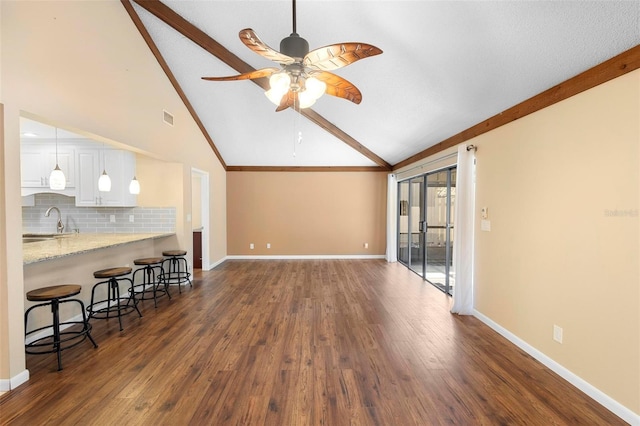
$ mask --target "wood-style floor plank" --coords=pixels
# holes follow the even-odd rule
[[[141,303],[143,318],[128,314],[121,333],[115,320],[93,322],[93,334],[100,347],[94,350],[89,342],[63,352],[64,371],[56,371],[55,355],[27,355],[31,380],[0,398],[0,425],[116,425],[462,425],[621,425],[626,424],[476,319],[449,314],[450,299],[401,265],[375,260],[317,260],[227,261],[212,271],[196,273],[193,287],[160,299],[156,310],[151,300]]]

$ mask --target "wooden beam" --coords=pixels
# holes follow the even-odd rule
[[[587,90],[640,68],[640,44],[600,64],[506,110],[453,136],[438,143],[394,165],[392,169],[396,170],[428,157],[509,123]]]
[[[355,139],[316,112],[310,108],[300,110],[301,114],[311,121],[336,137],[378,165],[385,170],[391,170],[391,165],[377,155],[361,144]]]
[[[227,166],[222,156],[215,145],[207,130],[176,79],[144,25],[131,4],[129,0],[121,0],[122,3],[132,20],[168,78],[194,120],[224,169],[226,170]]]
[[[240,73],[244,73],[256,70],[204,32],[199,29],[158,0],[133,0],[139,5],[184,36]],[[373,162],[386,170],[391,170],[391,165],[319,114],[311,109],[303,109],[301,114],[312,122],[360,153]],[[266,78],[251,80],[264,90],[268,90],[269,86]]]
[[[388,172],[387,169],[380,167],[352,166],[228,166],[227,171],[230,172],[384,172]]]

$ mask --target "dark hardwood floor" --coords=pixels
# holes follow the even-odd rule
[[[56,371],[55,355],[27,356],[31,380],[0,398],[0,423],[15,425],[224,425],[451,425],[613,425],[626,424],[473,317],[450,315],[448,298],[401,265],[377,260],[284,260],[280,261],[227,261],[211,272],[197,272],[193,288],[173,289],[173,299],[162,298],[154,310],[153,301],[143,301],[143,318],[128,314],[121,333],[116,320],[94,321],[94,336],[100,348],[94,350],[89,342],[63,352],[64,371]]]

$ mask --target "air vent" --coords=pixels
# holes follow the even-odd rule
[[[174,124],[174,116],[168,112],[164,110],[163,111],[163,121],[167,124],[173,126]]]

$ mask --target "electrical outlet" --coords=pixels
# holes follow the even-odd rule
[[[482,207],[481,210],[481,218],[484,219],[488,219],[488,207]]]
[[[250,249],[253,250],[254,248],[254,243],[250,243]]]
[[[363,246],[365,249],[368,249],[369,246],[368,243],[364,243]]]
[[[116,222],[116,218],[115,215],[110,215],[110,221],[111,223],[115,223]]]
[[[271,244],[269,243],[267,243],[266,246],[267,249],[270,249],[271,248]]]
[[[560,327],[556,325],[554,325],[553,328],[553,338],[556,342],[561,343],[563,342],[563,329]]]

